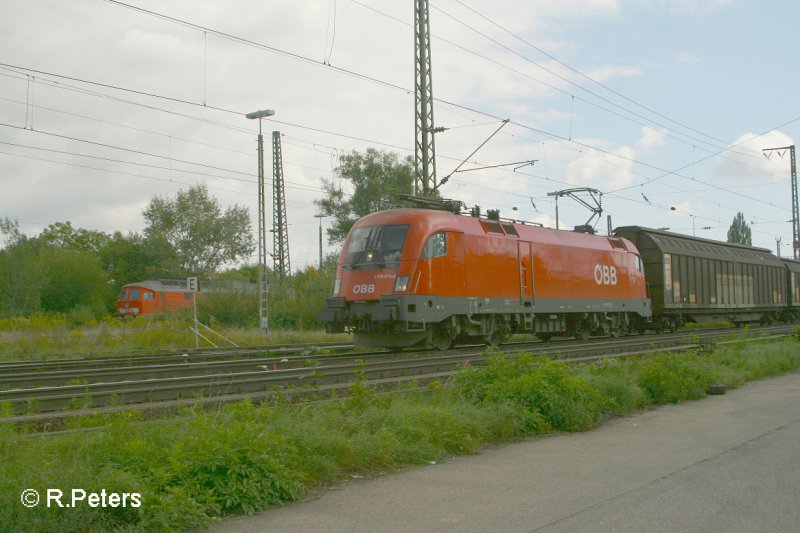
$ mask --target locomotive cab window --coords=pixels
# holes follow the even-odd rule
[[[133,300],[138,300],[140,296],[140,290],[138,289],[132,289],[130,292],[130,299]]]
[[[123,300],[127,299],[128,292],[127,290],[123,290],[120,292],[119,299]]]
[[[409,226],[410,225],[391,225],[364,227],[354,229],[351,235],[345,258],[345,266],[352,267],[383,268],[387,266],[397,266],[401,256]]]
[[[421,258],[424,259],[445,256],[447,252],[446,239],[446,235],[443,231],[430,236],[425,244]]]

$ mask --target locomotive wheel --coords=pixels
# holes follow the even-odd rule
[[[588,323],[582,321],[578,324],[577,324],[573,333],[574,337],[579,340],[588,340],[591,334],[591,329]]]
[[[485,337],[485,345],[492,347],[496,347],[500,345],[503,341],[504,337],[499,331],[495,331]]]
[[[453,343],[453,339],[449,332],[448,332],[446,328],[442,328],[436,327],[432,332],[431,338],[431,342],[434,348],[441,351],[445,351],[451,347]]]

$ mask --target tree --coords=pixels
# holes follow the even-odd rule
[[[727,242],[732,243],[744,244],[752,247],[752,241],[751,230],[745,220],[742,212],[739,212],[734,218],[727,234]]]
[[[84,251],[57,247],[42,249],[38,257],[46,280],[41,287],[41,306],[43,310],[65,313],[79,307],[89,308],[96,318],[106,313],[112,300],[111,288],[107,282],[106,274],[102,269],[96,256]]]
[[[27,238],[20,230],[18,221],[9,219],[7,216],[0,220],[0,234],[4,234],[4,240],[7,245],[11,245],[18,244],[25,241]]]
[[[8,245],[5,249],[0,250],[0,316],[13,316],[30,314],[40,310],[40,301],[41,289],[45,282],[45,277],[35,249],[28,240]]]
[[[0,313],[4,315],[26,315],[40,310],[66,313],[80,307],[90,310],[95,317],[103,315],[109,308],[113,300],[107,277],[98,260],[98,248],[109,236],[99,232],[73,228],[69,222],[52,224],[36,237],[29,238],[20,232],[17,223],[4,218],[0,223],[0,230],[6,237],[7,247],[0,252]]]
[[[208,277],[215,272],[224,264],[249,256],[255,248],[255,242],[251,230],[250,217],[247,208],[236,206],[228,208],[223,214],[218,202],[209,195],[206,185],[199,185],[180,192],[174,200],[157,196],[152,199],[143,213],[148,224],[144,232],[148,241],[156,242],[162,239],[173,247],[180,274]]]
[[[29,239],[20,231],[18,222],[5,218],[0,221],[0,231],[3,235],[6,245],[4,249],[0,250],[0,316],[12,316],[29,314],[40,310],[40,299],[41,289],[46,280],[37,256],[37,246],[35,242]]]
[[[342,243],[356,220],[372,212],[399,207],[402,203],[395,198],[401,194],[409,194],[413,193],[414,173],[414,159],[409,156],[401,161],[397,154],[372,148],[368,148],[364,154],[354,151],[342,157],[339,166],[334,170],[340,179],[323,180],[324,199],[315,201],[324,215],[334,217],[334,222],[327,232],[330,244]],[[351,181],[353,192],[348,196],[341,184],[341,180]]]
[[[175,252],[171,245],[162,238],[147,239],[138,233],[131,233],[126,237],[119,232],[115,232],[99,252],[98,256],[104,269],[108,273],[109,281],[117,291],[123,284],[154,278],[176,276],[179,271]]]
[[[72,227],[70,220],[64,223],[57,222],[48,226],[37,238],[46,244],[62,248],[81,250],[96,254],[110,241],[111,237],[106,233],[99,231]]]

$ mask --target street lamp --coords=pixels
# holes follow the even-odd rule
[[[265,336],[268,335],[268,283],[266,277],[266,240],[265,207],[264,166],[263,140],[261,119],[276,114],[272,109],[265,109],[245,114],[246,118],[251,119],[258,119],[259,123],[259,132],[257,140],[258,160],[258,195],[259,217],[258,216],[259,227],[259,324]]]
[[[258,119],[263,118],[274,115],[276,111],[269,109],[265,109],[245,114],[246,118],[251,119]]]
[[[321,271],[323,267],[323,248],[322,225],[322,219],[327,217],[325,215],[321,214],[317,214],[313,216],[319,219],[319,267]]]

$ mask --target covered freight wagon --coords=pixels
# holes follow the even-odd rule
[[[649,295],[652,302],[653,319],[659,326],[673,328],[687,322],[729,321],[735,323],[759,321],[767,322],[782,316],[787,306],[787,276],[785,264],[766,249],[716,241],[635,226],[616,228],[615,235],[629,240],[635,244],[643,259]]]

